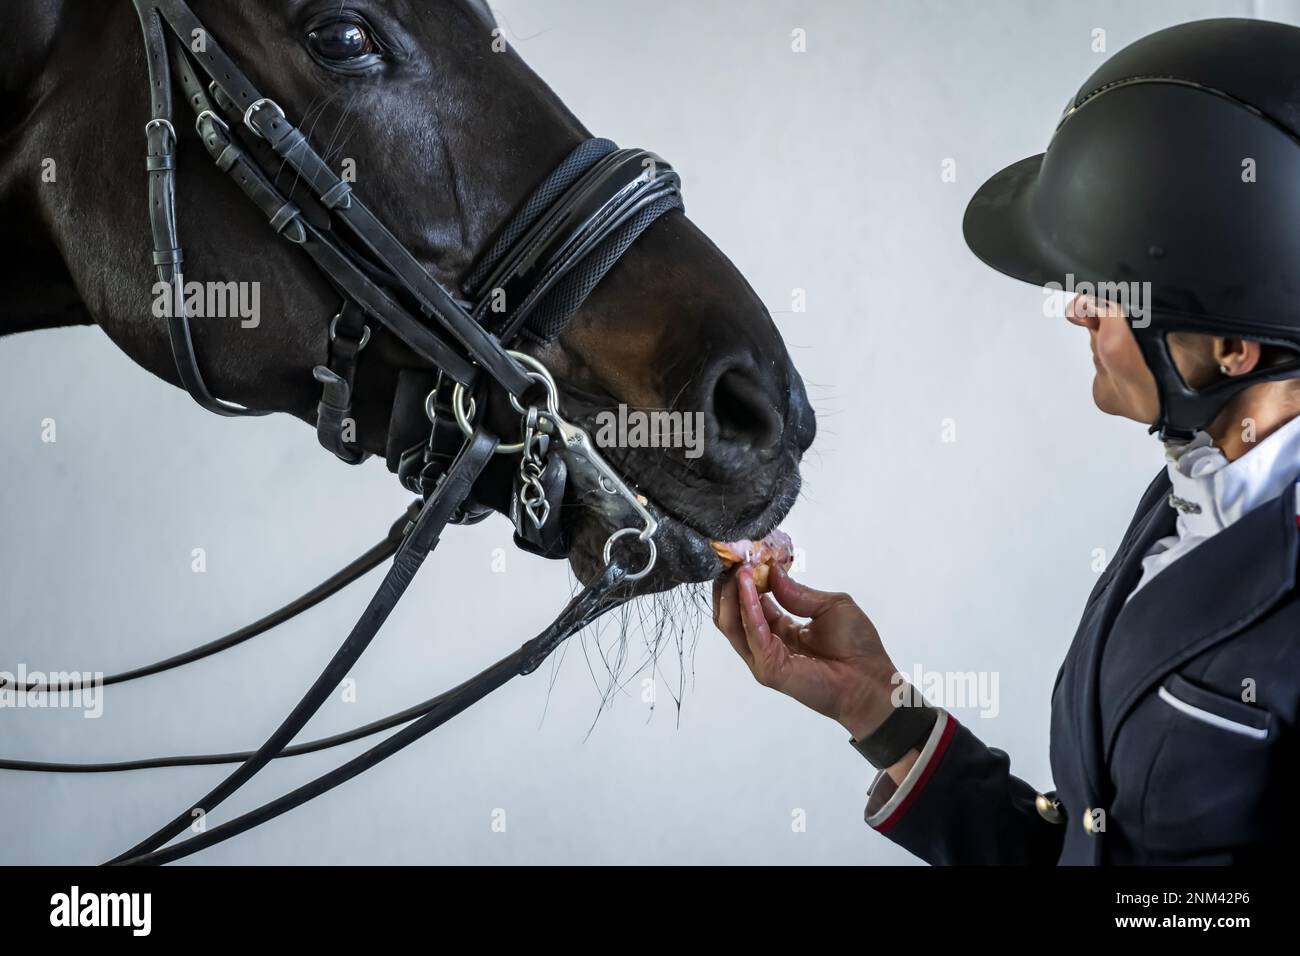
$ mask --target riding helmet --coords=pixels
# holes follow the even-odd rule
[[[1166,342],[1169,331],[1188,331],[1250,339],[1300,352],[1300,28],[1250,19],[1216,19],[1186,23],[1154,33],[1121,50],[1092,75],[1068,103],[1045,152],[1013,164],[987,180],[967,206],[963,228],[967,244],[986,264],[1012,277],[1053,288],[1092,290],[1103,300],[1127,296],[1131,326],[1160,391],[1160,417],[1153,426],[1166,439],[1187,439],[1211,421],[1235,393],[1259,381],[1300,377],[1300,362],[1275,365],[1194,389],[1177,373]]]

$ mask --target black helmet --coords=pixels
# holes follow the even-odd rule
[[[966,208],[963,230],[968,245],[985,263],[1010,276],[1043,285],[1095,292],[1101,299],[1141,298],[1135,309],[1128,300],[1136,339],[1159,387],[1161,407],[1157,424],[1163,438],[1187,438],[1209,422],[1233,395],[1255,382],[1300,376],[1300,363],[1262,368],[1197,390],[1189,387],[1174,367],[1166,340],[1169,331],[1189,331],[1245,338],[1300,351],[1300,28],[1249,19],[1215,19],[1182,24],[1142,38],[1110,58],[1068,103],[1046,151],[1005,168],[982,186]]]

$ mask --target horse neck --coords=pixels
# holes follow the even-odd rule
[[[6,5],[8,54],[0,61],[0,257],[6,294],[0,298],[0,335],[93,322],[52,235],[39,190],[44,187],[57,188],[59,163],[53,147],[53,137],[38,108],[54,86],[51,69],[64,28],[64,4],[41,0],[16,0]],[[86,19],[95,20],[92,10],[74,12],[90,14]]]

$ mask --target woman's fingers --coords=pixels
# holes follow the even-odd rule
[[[788,652],[783,643],[777,640],[770,631],[753,579],[752,570],[747,566],[742,566],[738,571],[736,580],[740,609],[740,616],[751,657],[751,668],[756,679],[768,686],[777,686],[782,668],[788,659]]]
[[[759,595],[753,580],[752,568],[742,566],[735,571],[715,579],[713,586],[713,609],[714,623],[749,667],[756,679],[767,686],[777,687],[791,661],[791,652],[816,657],[805,645],[806,626],[785,615],[769,594]]]
[[[736,579],[736,574],[724,574],[714,580],[713,589],[714,597],[713,608],[715,625],[724,635],[736,651],[752,670],[753,664],[752,657],[741,621]]]
[[[783,613],[779,606],[769,594],[762,594],[760,598],[763,611],[771,632],[793,649],[804,651],[802,640],[804,626]]]
[[[851,599],[840,593],[819,591],[794,581],[780,565],[776,565],[771,568],[769,579],[771,586],[771,592],[780,605],[791,612],[802,617],[815,618],[830,608],[847,601],[851,603]]]
[[[789,620],[781,609],[772,598],[770,594],[760,594],[760,600],[761,608],[765,618],[774,632],[782,620]]]

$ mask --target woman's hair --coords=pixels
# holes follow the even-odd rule
[[[1213,343],[1218,336],[1203,333],[1178,331],[1169,333],[1168,338],[1171,348],[1177,352],[1184,378],[1191,387],[1198,388],[1212,383],[1221,376],[1213,355]],[[1261,343],[1258,369],[1276,368],[1300,362],[1300,353],[1288,347]],[[1289,387],[1300,394],[1300,378],[1287,381]]]
[[[1300,360],[1300,354],[1288,347],[1269,344],[1261,344],[1261,355],[1258,367],[1265,368],[1273,368],[1295,363]]]

